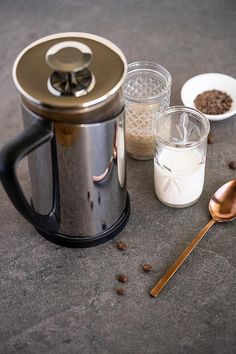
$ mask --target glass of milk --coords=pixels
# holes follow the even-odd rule
[[[154,143],[152,127],[153,121],[157,112],[169,106],[171,85],[171,75],[164,67],[156,63],[145,61],[141,61],[128,64],[128,72],[124,82],[123,89],[126,108],[126,146],[128,154],[134,159],[143,160],[148,160],[153,158],[154,150]]]
[[[171,207],[181,208],[189,206],[197,202],[201,195],[204,183],[205,167],[207,144],[207,138],[210,128],[209,120],[200,112],[194,109],[183,106],[175,106],[163,110],[157,114],[153,124],[153,129],[155,142],[154,165],[154,177],[155,191],[158,199],[165,204]]]

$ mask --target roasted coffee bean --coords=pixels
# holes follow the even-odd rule
[[[214,135],[211,133],[209,133],[208,138],[207,142],[208,140],[208,144],[213,144],[214,142]]]
[[[123,288],[119,288],[117,289],[116,290],[117,294],[122,296],[126,293],[125,292]]]
[[[152,270],[152,266],[149,264],[145,263],[143,266],[144,271],[146,272],[150,272]]]
[[[236,161],[231,161],[228,166],[229,166],[229,168],[234,170],[235,168],[236,170]]]
[[[118,280],[119,281],[123,283],[125,283],[129,280],[128,279],[127,275],[123,274],[119,274],[117,278]]]
[[[116,245],[119,250],[123,251],[127,249],[127,244],[123,241],[119,241],[119,243],[118,241]]]

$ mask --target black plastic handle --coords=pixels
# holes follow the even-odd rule
[[[15,208],[32,224],[37,228],[43,231],[52,232],[56,232],[59,227],[56,215],[56,207],[55,202],[56,198],[54,189],[53,204],[53,210],[47,215],[42,215],[36,212],[29,204],[23,193],[15,173],[18,164],[25,156],[38,147],[48,141],[52,141],[54,134],[50,124],[40,120],[38,122],[33,124],[6,145],[3,148],[0,153],[0,178],[4,188]]]

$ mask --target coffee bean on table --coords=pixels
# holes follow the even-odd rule
[[[213,144],[214,142],[214,135],[211,133],[209,133],[207,142],[209,143],[207,144]]]
[[[122,296],[126,293],[125,292],[123,288],[119,288],[117,289],[116,290],[117,294]]]
[[[145,272],[150,272],[152,270],[152,266],[150,264],[146,263],[143,265],[143,268]]]
[[[236,170],[236,161],[231,161],[230,163],[229,161],[229,165],[228,163],[229,168],[234,170],[235,168]]]
[[[127,249],[127,244],[123,241],[119,241],[119,243],[118,241],[116,245],[119,250],[123,251]]]
[[[128,279],[127,275],[123,274],[119,274],[117,278],[118,280],[119,281],[123,283],[125,283],[129,280]]]

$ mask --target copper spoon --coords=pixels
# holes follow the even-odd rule
[[[236,216],[236,179],[225,184],[215,192],[211,199],[209,203],[209,211],[212,217],[212,218],[208,223],[195,237],[192,241],[165,274],[158,282],[153,288],[150,293],[151,296],[156,297],[171,278],[180,267],[185,260],[211,227],[217,222],[223,222],[232,221]]]

